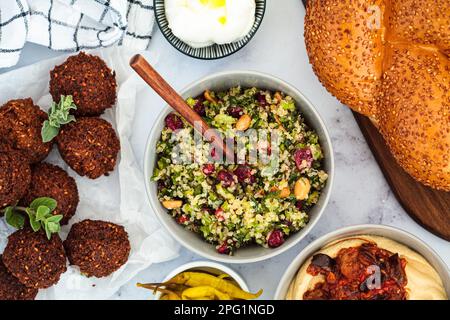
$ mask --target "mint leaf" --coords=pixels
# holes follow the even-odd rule
[[[67,124],[73,121],[76,121],[75,117],[72,115],[67,115],[69,116],[65,119],[63,119],[65,118],[61,119],[60,124],[62,125]]]
[[[39,221],[45,221],[48,216],[51,216],[51,210],[46,206],[41,206],[43,205],[39,206],[37,210],[36,211],[36,220]]]
[[[48,112],[48,119],[44,122],[42,127],[41,134],[43,142],[48,142],[55,138],[58,134],[60,130],[61,125],[64,125],[76,120],[74,116],[70,114],[71,109],[76,111],[77,107],[74,103],[71,95],[66,96],[62,95],[61,96],[59,103],[52,102],[52,104]]]
[[[15,211],[13,207],[7,207],[5,210],[5,218],[7,223],[13,227],[19,229],[23,228],[25,221],[25,219],[23,215]]]
[[[40,222],[36,220],[36,215],[34,210],[30,208],[27,208],[26,211],[27,215],[28,214],[30,225],[34,232],[36,232],[40,230],[41,228],[41,224]]]
[[[51,235],[52,233],[49,228],[47,223],[45,226],[45,232],[48,239],[49,240],[51,239]]]
[[[53,215],[49,217],[45,220],[45,223],[58,223],[63,219],[63,215]]]
[[[5,218],[11,217],[11,216],[13,213],[14,208],[10,206],[8,207],[6,207],[4,212],[5,216]]]
[[[57,208],[57,201],[48,197],[40,197],[42,198],[37,198],[31,203],[29,207],[23,207],[19,206],[15,207],[11,206],[1,210],[5,215],[6,222],[10,225],[18,229],[23,228],[25,224],[26,215],[28,215],[29,223],[33,231],[37,232],[43,228],[49,241],[53,233],[58,233],[61,229],[60,222],[63,218],[63,215],[52,215],[52,212]]]
[[[60,230],[60,225],[58,223],[50,222],[47,225],[47,229],[48,229],[50,233],[58,233]]]
[[[42,141],[45,143],[49,142],[52,140],[57,136],[59,132],[59,128],[50,125],[50,124],[48,120],[46,120],[45,122],[44,120],[43,126],[41,130]]]
[[[47,218],[42,222],[48,239],[50,240],[51,238],[51,234],[59,232],[61,228],[59,222],[62,220],[63,216],[64,215],[55,215]]]
[[[48,208],[50,211],[51,212],[55,210],[57,206],[57,201],[51,198],[45,197],[40,197],[42,198],[37,198],[30,204],[30,208],[36,211],[37,211],[40,206],[44,206]]]
[[[53,234],[53,233],[57,233],[61,230],[60,223],[59,223],[63,217],[63,215],[56,215],[47,218],[44,223],[46,232],[48,237],[48,233]]]

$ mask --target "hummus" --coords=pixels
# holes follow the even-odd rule
[[[335,258],[341,249],[352,247],[358,247],[367,242],[373,242],[380,248],[390,251],[394,254],[397,253],[401,258],[406,260],[405,272],[407,279],[406,291],[408,300],[445,300],[448,298],[441,279],[436,271],[421,255],[407,247],[397,242],[383,237],[377,236],[362,235],[338,240],[327,245],[318,252],[329,256]],[[307,272],[307,268],[311,264],[312,256],[302,266],[292,282],[286,296],[286,300],[303,300],[304,295],[308,290],[312,290],[317,284],[325,281],[324,276],[320,274],[313,276]]]

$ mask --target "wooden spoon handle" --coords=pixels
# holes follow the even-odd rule
[[[206,140],[213,143],[214,147],[220,149],[216,151],[222,151],[222,154],[229,156],[222,138],[217,132],[216,130],[208,130],[210,129],[208,125],[185,101],[162,77],[147,61],[143,56],[138,54],[133,57],[130,61],[130,65],[150,87],[152,87],[157,94],[163,99],[198,131],[199,131]]]
[[[208,129],[208,125],[204,121],[192,108],[188,106],[184,100],[161,76],[147,61],[142,55],[136,55],[130,60],[130,65],[150,87],[152,87],[159,96],[163,99],[192,125],[198,121],[202,129],[202,133]]]

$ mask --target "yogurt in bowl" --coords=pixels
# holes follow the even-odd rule
[[[245,47],[254,37],[262,23],[264,17],[266,6],[266,0],[227,0],[224,7],[224,0],[194,0],[170,0],[154,0],[154,7],[156,22],[163,35],[172,46],[183,54],[193,58],[205,60],[210,60],[223,58],[233,54]],[[195,19],[193,29],[201,32],[193,35],[195,38],[188,39],[192,35],[189,22],[198,15],[207,15],[207,19]],[[239,9],[239,17],[235,15],[234,9],[231,11],[232,5]],[[183,11],[191,11],[187,16],[189,20],[188,22],[185,15],[178,15]],[[210,21],[214,27],[206,26],[206,20]],[[172,28],[181,36],[184,40],[175,35]],[[167,5],[171,5],[171,11],[166,10]],[[244,9],[239,7],[248,4]],[[169,23],[168,15],[172,16]],[[253,24],[249,26],[251,20]],[[249,16],[252,11],[253,15]]]
[[[255,21],[255,13],[256,7],[255,0],[165,0],[166,15],[170,28],[175,36],[192,47],[197,48],[207,47],[213,44],[225,44],[234,42],[239,40],[246,36],[250,31]]]

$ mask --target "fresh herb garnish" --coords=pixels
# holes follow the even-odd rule
[[[25,217],[14,209],[14,207],[7,207],[4,211],[6,222],[10,225],[18,229],[22,228],[25,222]]]
[[[30,225],[34,232],[38,232],[42,228],[45,232],[48,239],[50,240],[53,233],[58,233],[60,230],[60,222],[64,215],[53,215],[52,212],[57,208],[57,201],[51,198],[45,197],[37,198],[31,203],[29,207],[14,206],[10,206],[0,211],[5,214],[6,223],[18,229],[24,228],[25,222],[25,214],[28,216]]]
[[[77,108],[73,101],[73,97],[70,95],[66,96],[62,95],[59,103],[52,102],[52,104],[48,112],[48,119],[44,122],[42,127],[41,134],[43,142],[48,142],[57,136],[60,130],[61,125],[69,124],[69,122],[76,121],[74,116],[70,114],[70,110],[76,110]]]

